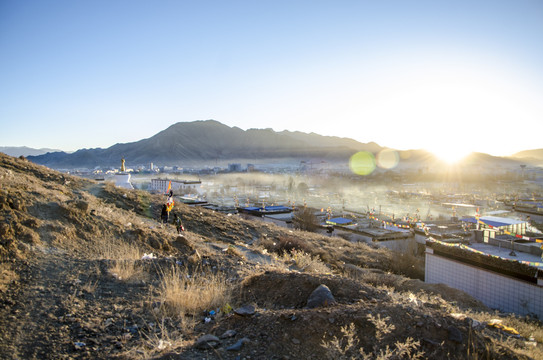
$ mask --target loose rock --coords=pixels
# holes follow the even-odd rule
[[[194,346],[199,349],[210,349],[218,347],[220,344],[220,339],[217,337],[211,334],[206,334],[197,339]]]
[[[256,311],[254,306],[250,305],[246,305],[246,306],[241,307],[234,310],[234,313],[238,315],[245,316],[247,316],[254,315]]]
[[[329,288],[325,284],[321,284],[312,292],[308,299],[307,303],[307,307],[310,308],[323,307],[331,305],[337,303],[331,292]]]
[[[231,351],[239,351],[245,343],[249,343],[250,341],[248,338],[244,337],[236,342],[236,343],[227,348],[226,349],[226,350]]]
[[[220,337],[220,339],[230,338],[235,336],[238,333],[234,330],[227,330],[227,331],[223,333]]]
[[[448,334],[449,340],[450,340],[457,343],[462,343],[463,341],[463,337],[461,331],[457,328],[453,326],[450,326],[448,329]]]

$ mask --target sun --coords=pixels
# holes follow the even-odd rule
[[[433,153],[436,157],[450,165],[458,164],[462,160],[471,153],[469,150],[462,149],[457,147],[445,147],[441,148],[428,150]]]

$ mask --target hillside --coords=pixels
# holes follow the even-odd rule
[[[521,159],[526,159],[539,162],[539,163],[543,162],[543,149],[536,149],[532,150],[529,150],[523,151],[516,153],[511,156],[512,158]]]
[[[118,144],[106,149],[82,149],[70,154],[58,152],[28,158],[33,162],[55,168],[110,166],[117,166],[121,158],[126,158],[132,164],[148,164],[152,162],[156,164],[171,165],[194,163],[215,163],[219,161],[245,160],[251,162],[257,160],[276,159],[306,159],[310,158],[342,160],[346,162],[352,153],[362,150],[377,151],[381,148],[376,143],[362,144],[350,139],[284,131],[276,132],[270,129],[250,129],[245,131],[235,127],[230,127],[213,120],[177,123],[149,138],[132,143]]]
[[[174,211],[182,217],[186,230],[180,238],[171,224],[162,226],[156,221],[164,197],[69,176],[29,162],[0,154],[0,271],[0,352],[3,358],[80,359],[312,359],[367,358],[391,359],[412,358],[451,359],[477,358],[512,359],[543,358],[543,331],[541,323],[494,313],[466,294],[440,285],[431,285],[398,274],[418,273],[419,261],[385,250],[348,242],[342,239],[282,228],[269,224],[176,204]],[[521,332],[517,337],[489,325],[492,318]],[[324,284],[333,295],[316,301],[311,295],[318,288],[325,292]]]

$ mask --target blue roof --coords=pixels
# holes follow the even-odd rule
[[[248,211],[263,211],[261,212],[268,211],[283,211],[292,210],[292,208],[286,206],[282,206],[278,205],[280,206],[275,206],[255,207],[247,207],[241,208]]]
[[[492,226],[493,227],[500,227],[512,225],[517,224],[523,223],[526,221],[514,220],[516,219],[501,218],[490,216],[486,216],[484,217],[480,217],[480,220],[484,223]],[[476,218],[469,217],[470,218],[464,218],[460,220],[462,221],[476,224],[477,222]]]
[[[257,211],[261,209],[260,207],[246,207],[242,209],[252,211]]]
[[[334,218],[327,220],[327,223],[335,224],[340,225],[344,225],[352,223],[352,220],[350,219],[339,217],[338,218]]]
[[[265,210],[275,211],[280,210],[291,210],[291,208],[286,206],[282,206],[278,205],[279,206],[267,206],[266,205]]]

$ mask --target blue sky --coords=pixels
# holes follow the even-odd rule
[[[101,147],[147,138],[179,121],[214,119],[230,126],[311,132],[374,142],[397,149],[428,149],[437,153],[478,151],[505,156],[524,149],[543,148],[543,1],[318,1],[134,1],[29,1],[3,0],[0,4],[0,146],[23,146],[56,148],[66,150]]]

